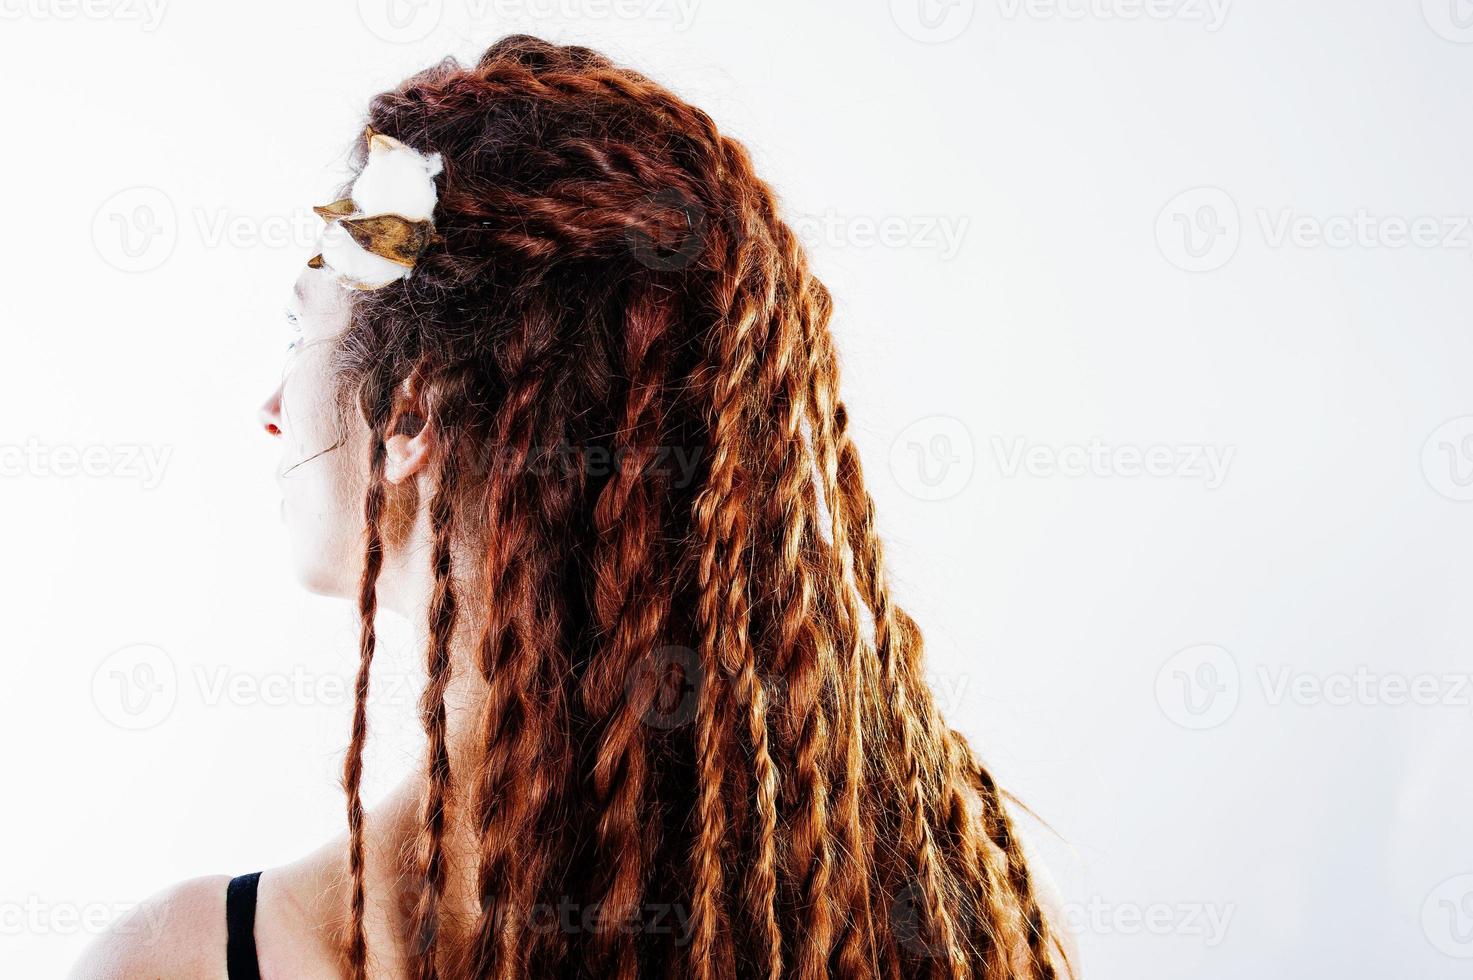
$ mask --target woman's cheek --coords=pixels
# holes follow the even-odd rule
[[[366,490],[366,427],[349,412],[342,418],[327,375],[327,357],[320,349],[299,350],[284,385],[282,403],[285,440],[283,465],[286,471],[282,482],[288,528],[296,558],[298,577],[313,593],[347,596],[352,591],[361,543],[362,498]]]

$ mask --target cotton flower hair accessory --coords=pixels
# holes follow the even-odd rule
[[[368,128],[365,133],[369,149],[368,161],[353,183],[349,196],[313,210],[327,222],[320,241],[320,252],[307,262],[310,268],[330,270],[345,286],[365,290],[377,289],[408,275],[427,247],[441,240],[433,228],[432,215],[438,198],[434,177],[443,170],[440,153],[422,154],[398,140]]]

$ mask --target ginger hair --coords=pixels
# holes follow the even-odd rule
[[[921,630],[892,598],[874,513],[840,393],[829,296],[743,147],[666,89],[590,50],[517,35],[500,40],[470,69],[449,59],[371,100],[370,128],[442,157],[435,243],[407,278],[356,297],[339,349],[341,394],[372,431],[359,607],[363,640],[346,772],[352,885],[344,958],[354,980],[366,977],[361,780],[378,577],[388,539],[383,441],[399,424],[395,391],[412,383],[439,438],[430,513],[432,582],[423,704],[427,776],[408,946],[418,978],[786,978],[1050,978],[1068,970],[1062,946],[1044,915],[1003,794],[968,743],[942,719],[924,682]],[[445,743],[451,636],[460,620],[478,624],[475,667],[485,688],[474,766],[452,773]],[[480,901],[475,921],[453,930],[441,904],[452,867],[473,875]],[[463,798],[478,849],[462,855],[446,838],[446,808]],[[548,928],[540,909],[596,910],[578,929]],[[651,909],[689,922],[686,935],[648,926]],[[470,574],[458,575],[455,553],[469,554]]]

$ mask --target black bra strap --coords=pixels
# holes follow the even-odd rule
[[[233,878],[228,884],[226,900],[227,934],[227,980],[260,980],[254,933],[258,883],[261,871]]]

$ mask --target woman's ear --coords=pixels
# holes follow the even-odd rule
[[[426,469],[429,464],[434,447],[433,432],[419,403],[419,394],[411,380],[406,380],[397,392],[393,420],[390,426],[390,434],[386,440],[385,480],[396,485]]]

